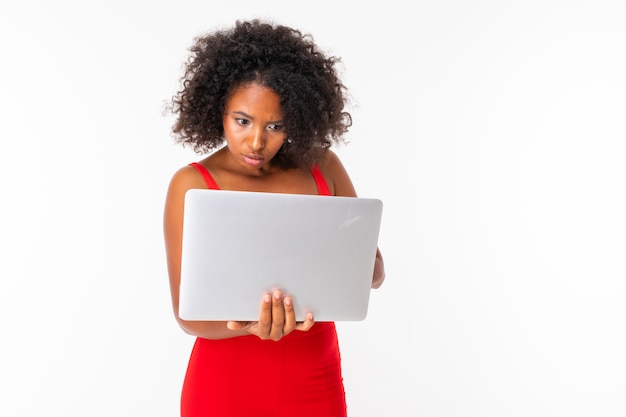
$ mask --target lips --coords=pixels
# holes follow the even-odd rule
[[[262,156],[258,154],[243,154],[242,156],[243,160],[246,164],[253,165],[259,165],[264,160],[263,156]]]

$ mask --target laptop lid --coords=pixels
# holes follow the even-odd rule
[[[297,321],[303,321],[308,310],[312,312],[316,321],[358,321],[366,318],[382,213],[382,202],[377,199],[365,198],[198,189],[192,189],[186,192],[184,210],[179,315],[183,320],[227,320],[250,321],[258,320],[262,295],[277,288],[293,298]]]

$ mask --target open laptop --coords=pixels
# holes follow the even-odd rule
[[[180,317],[185,320],[225,320],[258,321],[262,295],[277,288],[293,298],[297,321],[302,321],[310,310],[316,321],[359,321],[366,318],[382,213],[382,200],[365,198],[198,189],[190,189],[185,195],[179,312]]]

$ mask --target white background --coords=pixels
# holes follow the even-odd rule
[[[347,145],[337,148],[361,196],[381,197],[385,204],[380,242],[386,261],[388,281],[373,294],[367,321],[338,324],[350,416],[626,416],[626,320],[625,214],[626,6],[622,1],[347,1],[281,2],[151,1],[2,1],[0,8],[0,191],[2,198],[0,221],[0,416],[176,416],[182,379],[193,339],[178,328],[171,313],[161,230],[161,216],[167,181],[177,168],[200,157],[174,144],[169,132],[173,118],[162,114],[164,104],[177,89],[182,64],[193,36],[246,17],[268,17],[311,33],[322,48],[343,58],[344,78],[352,93],[354,125]]]

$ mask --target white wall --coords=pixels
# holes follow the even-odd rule
[[[380,245],[385,254],[388,280],[373,296],[367,321],[339,324],[350,416],[623,416],[626,412],[626,333],[625,198],[626,4],[615,1],[533,1],[329,2],[195,2],[1,2],[0,7],[0,116],[2,123],[0,158],[0,257],[0,324],[3,334],[0,346],[0,416],[176,416],[181,383],[192,341],[178,329],[171,314],[161,232],[161,212],[167,182],[175,169],[199,157],[173,144],[169,132],[172,119],[161,114],[164,101],[174,93],[191,37],[239,18],[270,17],[313,34],[318,43],[344,59],[345,77],[356,103],[350,144],[338,149],[361,195],[383,198],[385,206]]]

